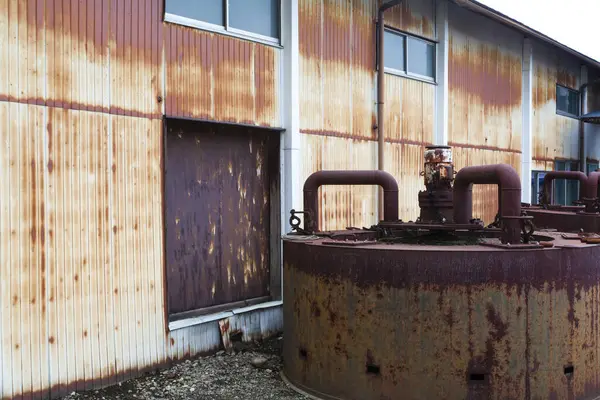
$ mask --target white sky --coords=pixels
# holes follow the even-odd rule
[[[488,6],[513,19],[518,21],[579,52],[600,62],[600,0],[478,0],[479,2]]]

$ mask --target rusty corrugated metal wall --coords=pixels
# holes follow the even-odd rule
[[[183,117],[231,122],[273,127],[279,125],[279,101],[276,95],[279,84],[279,49],[214,33],[172,24],[165,24],[166,80],[166,116]]]
[[[2,191],[0,198],[0,366],[0,398],[57,396],[73,391],[108,384],[176,359],[207,351],[220,343],[217,322],[168,332],[165,316],[162,198],[163,109],[174,115],[275,126],[279,125],[279,50],[173,27],[162,22],[163,0],[0,0],[0,123]],[[257,337],[281,325],[279,309],[237,317],[247,337]],[[252,59],[253,75],[241,77],[240,66]],[[210,64],[210,75],[202,67],[199,58]]]
[[[449,144],[453,147],[455,164],[457,169],[470,165],[501,163],[509,163],[520,173],[521,168],[522,102],[522,49],[523,37],[518,33],[490,20],[472,13],[453,4],[449,4],[449,27],[450,33],[449,60]],[[489,185],[474,186],[474,217],[478,217],[487,222],[493,221],[497,208],[497,188]]]
[[[323,169],[377,169],[377,132],[373,128],[376,124],[376,34],[375,23],[379,1],[374,0],[299,0],[300,46],[300,126],[304,156],[301,177],[302,182],[310,173]],[[423,145],[432,143],[435,85],[386,74],[386,169],[400,180],[405,189],[400,208],[400,217],[408,219],[418,216],[417,194],[422,185],[418,174],[421,164]],[[321,229],[335,229],[350,226],[369,226],[377,221],[376,187],[343,187],[329,186],[321,189],[320,199],[322,214],[319,221]],[[434,39],[434,1],[409,0],[386,15],[386,23],[393,27]]]
[[[580,85],[580,63],[573,57],[561,51],[549,47],[542,43],[536,42],[534,46],[533,119],[533,170],[553,170],[555,159],[579,160],[579,123],[577,119],[559,115],[556,111],[556,85],[559,84],[573,89],[578,90]]]

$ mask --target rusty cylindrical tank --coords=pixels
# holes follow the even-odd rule
[[[415,242],[413,236],[423,228],[401,237],[381,237],[382,228],[287,235],[283,239],[284,378],[295,388],[322,399],[366,400],[383,399],[583,399],[600,395],[600,335],[598,318],[600,285],[600,246],[564,239],[558,231],[536,238],[543,246],[520,244],[490,247],[486,240],[498,240],[498,231],[474,228],[469,232],[460,229],[450,233],[450,242],[442,241],[449,223],[426,227],[431,231]],[[403,227],[413,229],[416,224],[407,224]],[[402,221],[395,224],[403,230]]]

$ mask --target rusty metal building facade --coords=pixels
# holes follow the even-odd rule
[[[279,4],[280,34],[276,43],[165,20],[165,0],[0,0],[0,186],[0,398],[56,397],[70,392],[107,385],[175,361],[213,350],[229,342],[230,334],[241,332],[244,341],[281,331],[280,235],[286,231],[289,209],[301,209],[300,195],[303,179],[319,169],[377,169],[377,0],[283,0]],[[426,144],[453,145],[457,166],[503,162],[516,167],[528,187],[532,170],[554,170],[557,161],[578,161],[578,120],[556,114],[556,83],[573,89],[600,75],[598,62],[579,56],[474,9],[443,0],[408,0],[385,13],[388,30],[415,37],[435,45],[435,80],[429,81],[399,74],[385,73],[385,167],[402,185],[399,214],[407,221],[419,213],[412,195],[421,188],[421,158]],[[322,229],[368,226],[377,221],[377,192],[371,188],[326,187],[319,195]],[[490,222],[496,209],[494,188],[476,188],[475,214]],[[587,159],[592,163],[600,158],[598,130],[586,125]]]

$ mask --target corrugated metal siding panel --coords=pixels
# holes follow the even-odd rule
[[[435,86],[427,83],[392,75],[386,74],[385,97],[385,139],[396,143],[427,144],[433,143],[433,130],[435,111],[434,103],[435,97]]]
[[[160,199],[160,170],[161,122],[157,120],[112,116],[107,114],[12,103],[0,103],[0,112],[4,126],[2,140],[9,151],[0,155],[6,186],[0,201],[0,220],[4,234],[0,243],[0,253],[4,261],[1,320],[3,332],[0,352],[3,362],[1,397],[46,391],[54,396],[109,383],[165,361],[165,336],[162,282],[162,231]]]
[[[109,7],[109,19],[104,27],[109,29],[108,45],[110,50],[110,111],[120,115],[145,116],[160,116],[162,106],[158,100],[158,96],[165,96],[162,92],[162,42],[164,34],[163,24],[159,22],[162,17],[162,10],[163,0],[131,0],[125,1],[111,0],[101,2],[104,7]]]
[[[418,204],[418,192],[425,189],[423,179],[420,173],[423,169],[424,151],[424,146],[404,143],[386,143],[385,154],[385,169],[393,175],[397,180],[401,189],[399,195],[399,218],[405,221],[415,221],[419,215],[420,211]]]
[[[396,6],[386,12],[385,19],[386,25],[410,33],[418,35],[434,40],[436,39],[435,24],[435,0],[405,0],[398,6]],[[379,3],[380,4],[388,0],[380,0]]]
[[[300,131],[358,138],[374,138],[374,104],[375,26],[373,22],[373,4],[368,1],[356,0],[352,1],[332,0],[304,0],[299,2],[300,68]]]
[[[24,103],[45,105],[91,111],[101,111],[124,115],[159,117],[161,113],[161,105],[156,98],[163,95],[161,53],[162,24],[158,22],[163,2],[159,0],[140,0],[118,1],[91,0],[87,1],[33,0],[11,1],[0,1],[0,57],[1,61],[0,68],[5,79],[0,84],[0,99]]]
[[[168,334],[168,345],[167,352],[169,360],[178,361],[191,357],[207,353],[221,347],[222,343],[221,332],[219,325],[219,320],[173,331]],[[258,310],[242,314],[238,314],[223,320],[229,322],[230,330],[237,330],[242,332],[242,341],[249,342],[263,338],[269,337],[283,330],[283,316],[282,307],[275,307],[270,309]]]
[[[280,112],[278,90],[280,83],[280,50],[273,47],[171,24],[166,24],[165,51],[167,55],[166,66],[167,75],[166,80],[166,112],[168,116],[206,119],[273,127],[280,126],[279,116]]]
[[[34,0],[0,0],[0,138],[5,150],[0,157],[3,190],[0,199],[0,272],[1,276],[0,311],[0,398],[59,395],[112,383],[169,361],[171,334],[166,333],[163,270],[162,174],[161,170],[162,130],[160,96],[164,96],[162,0],[90,0],[86,1]],[[256,73],[254,84],[262,88],[255,93],[256,104],[270,104],[271,95],[278,82]],[[198,351],[220,345],[218,335],[198,336],[199,328],[188,328],[187,336]],[[264,63],[278,70],[277,50],[270,49],[254,54],[255,70]],[[262,105],[254,118],[267,121],[279,112]],[[265,321],[262,330],[281,329],[276,319]],[[263,318],[269,310],[257,312]]]
[[[500,163],[510,163],[519,173],[520,169],[522,125],[522,36],[505,27],[469,12],[455,5],[450,4],[449,11],[450,36],[449,73],[449,143],[453,148],[456,169],[472,165]],[[474,191],[474,216],[481,218],[486,222],[493,221],[497,208],[497,189],[491,186],[475,186]],[[480,19],[480,23],[474,23],[472,19]]]
[[[348,169],[376,169],[377,143],[372,141],[350,140],[340,138],[306,134],[301,136],[301,143],[304,154],[301,176],[301,183],[312,173],[319,170]],[[349,226],[363,227],[375,224],[377,219],[376,207],[377,193],[375,187],[367,186],[323,186],[319,192],[319,200],[320,210],[319,225],[321,230],[344,229]]]
[[[533,158],[540,161],[550,162],[557,158],[578,159],[578,119],[563,116],[556,114],[556,85],[560,84],[578,90],[580,83],[580,67],[576,59],[564,53],[536,42],[534,48],[533,116]]]

